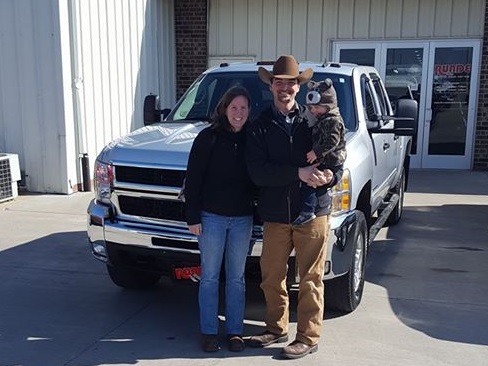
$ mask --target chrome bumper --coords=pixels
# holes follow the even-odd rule
[[[87,211],[87,233],[93,255],[98,259],[107,262],[108,258],[105,246],[107,242],[119,244],[148,248],[155,250],[171,251],[180,253],[199,254],[197,238],[188,231],[187,227],[167,225],[163,224],[158,226],[138,223],[110,221],[110,207],[92,200]],[[330,217],[331,231],[328,238],[327,253],[328,269],[324,278],[329,279],[345,274],[350,267],[351,253],[346,245],[345,237],[355,222],[355,216],[353,212],[339,217]],[[167,240],[184,243],[195,243],[195,249],[174,246],[154,245],[155,240],[161,243]],[[249,256],[258,258],[261,254],[262,248],[262,239],[255,239]],[[333,259],[332,266],[330,260]]]

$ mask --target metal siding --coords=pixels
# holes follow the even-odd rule
[[[309,60],[324,60],[324,55],[322,54],[323,44],[323,2],[320,0],[310,0],[309,2],[307,11],[308,13],[306,25],[307,25],[307,36],[306,40],[302,40],[302,43],[310,45],[307,48],[304,59]]]
[[[388,0],[386,3],[386,21],[385,38],[401,38],[402,18],[402,0]]]
[[[303,43],[305,24],[300,22],[299,15],[294,13],[292,0],[281,0],[277,2],[277,16],[274,16],[277,26],[276,35],[276,54],[289,54],[293,53],[293,49],[301,38]],[[262,35],[266,36],[267,32]]]
[[[255,57],[258,55],[262,56],[263,38],[263,26],[264,18],[262,8],[263,7],[262,0],[248,0],[248,24],[247,28],[248,46],[248,54]],[[209,33],[209,40],[211,40],[211,35],[215,33]],[[211,21],[210,24],[214,24]],[[209,48],[210,51],[213,48]],[[211,17],[208,19],[212,19]]]
[[[278,18],[280,42],[277,52],[280,54],[295,54],[302,55],[302,59],[306,58],[309,41],[307,31],[308,16],[307,11],[307,1],[302,4],[291,1],[290,4],[292,11],[287,14],[292,18],[288,24],[292,25],[291,27],[287,26],[286,20],[281,22],[281,18]],[[291,48],[286,41],[291,38]],[[319,44],[315,45],[310,45],[310,47],[319,46]],[[287,37],[287,32],[290,35]]]
[[[215,35],[212,37],[208,37],[208,46],[209,50],[218,48],[218,36],[219,26],[217,22],[209,22],[207,27],[209,34]],[[220,19],[219,14],[220,6],[220,2],[217,0],[209,1],[208,6],[208,19]]]
[[[469,0],[469,8],[466,22],[468,25],[468,30],[467,37],[482,37],[484,29],[485,11],[485,0]],[[462,3],[466,2],[463,0],[458,0]]]
[[[60,49],[61,36],[57,0],[25,1],[1,1],[0,6],[0,22],[1,26],[0,57],[1,101],[0,130],[6,131],[2,149],[19,155],[19,160],[27,188],[32,191],[69,193],[66,162],[66,144],[71,141],[64,126],[65,111],[71,106],[64,107],[64,98],[62,56]]]
[[[247,45],[247,54],[258,59],[274,59],[281,54],[292,52],[299,61],[306,59],[319,61],[330,56],[330,45],[333,40],[373,40],[392,39],[405,40],[433,38],[482,38],[483,34],[485,0],[322,0],[241,0],[239,7],[243,11],[223,12],[232,2],[221,0],[210,0],[209,25],[209,57],[223,59],[227,56],[247,56],[242,54],[242,47],[218,41],[222,38],[239,31],[242,35],[242,42]],[[246,17],[248,20],[247,31],[242,28]],[[225,19],[230,16],[233,20]],[[244,19],[238,21],[239,16]]]
[[[411,0],[409,1],[404,1],[402,11],[402,25],[401,34],[402,38],[413,38],[417,36],[418,22],[419,4],[419,0]]]
[[[240,0],[233,0],[233,10],[234,28],[235,30],[232,35],[232,43],[234,46],[234,52],[240,55],[244,55],[248,54],[247,39],[248,13],[247,12],[248,8],[245,3]]]
[[[277,50],[277,34],[278,32],[277,11],[283,7],[277,7],[277,0],[263,0],[262,12],[263,16],[262,37],[262,43],[261,58],[271,60],[276,58]],[[219,28],[219,33],[221,31]]]
[[[95,0],[12,0],[0,2],[0,110],[0,150],[18,154],[27,189],[31,191],[70,194],[81,179],[78,153],[88,153],[92,168],[94,159],[106,143],[143,125],[142,116],[143,97],[150,93],[161,94],[162,105],[171,106],[175,103],[175,65],[173,0],[109,0],[102,2]],[[77,15],[72,17],[71,9]]]
[[[452,0],[445,0],[443,1],[438,1],[436,2],[434,22],[434,37],[451,36],[452,7]]]
[[[338,32],[339,4],[338,0],[325,1],[322,12],[323,16],[322,37],[321,61],[329,58],[329,54],[328,50],[330,46],[330,39],[335,38]],[[332,37],[329,35],[335,35]]]
[[[107,143],[136,129],[143,126],[143,101],[145,96],[151,93],[160,95],[162,107],[173,106],[176,98],[174,89],[175,81],[173,31],[173,7],[169,0],[133,0],[129,1],[109,0],[104,2],[80,0],[77,3],[79,15],[78,23],[80,48],[79,59],[82,77],[81,104],[83,109],[82,122],[87,139],[85,149],[92,161]]]
[[[419,22],[417,33],[417,36],[421,38],[429,38],[434,36],[434,21],[433,21],[435,14],[435,1],[421,1],[420,3],[418,20]]]
[[[455,37],[459,37],[464,36],[468,33],[468,23],[470,23],[465,21],[468,19],[469,9],[466,5],[466,1],[460,0],[454,0],[452,6],[451,32],[451,36]]]
[[[370,31],[369,36],[372,38],[384,38],[385,34],[386,24],[386,15],[384,11],[381,11],[381,9],[385,9],[387,0],[371,0],[371,9],[374,9],[378,11],[371,11],[369,16],[370,22]]]
[[[354,6],[353,27],[353,38],[359,38],[359,39],[367,37],[371,33],[369,28],[370,24],[369,18],[370,14],[370,0],[363,0],[361,1],[356,1]]]
[[[339,2],[338,22],[337,33],[334,38],[342,38],[353,39],[353,30],[354,0],[343,0]]]
[[[228,30],[229,31],[220,33],[217,40],[219,45],[223,50],[228,50],[226,54],[234,54],[237,52],[233,49],[232,38],[232,34],[236,31],[233,27],[234,23],[233,21],[232,4],[233,1],[226,0],[220,2],[219,13],[219,18],[222,23],[219,25]]]

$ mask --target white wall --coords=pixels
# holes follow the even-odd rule
[[[273,60],[281,54],[292,54],[299,60],[322,61],[331,57],[330,47],[333,40],[376,40],[452,38],[482,38],[483,34],[485,0],[209,0],[209,56],[221,60],[228,56],[254,57],[258,60]]]
[[[72,143],[73,133],[66,129],[65,120],[66,115],[71,115],[70,105],[64,106],[64,80],[65,72],[60,47],[62,35],[60,31],[59,10],[56,0],[25,1],[0,1],[0,151],[18,154],[21,168],[25,173],[25,182],[32,191],[66,192],[69,179],[66,164],[66,145]]]
[[[142,108],[144,95],[151,93],[161,94],[165,105],[173,105],[175,98],[175,78],[173,30],[173,0],[2,0],[0,6],[0,151],[18,154],[27,190],[37,192],[72,193],[82,181],[79,154],[88,153],[92,167],[96,156],[106,143],[142,125]]]
[[[114,139],[143,126],[143,101],[145,96],[151,93],[161,95],[162,105],[171,106],[175,101],[175,81],[173,4],[172,0],[107,0],[103,1],[91,0],[78,0],[76,10],[78,47],[77,52],[76,94],[78,102],[80,149],[80,153],[88,153],[92,165],[97,155],[106,144]]]

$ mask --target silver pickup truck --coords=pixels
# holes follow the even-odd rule
[[[94,170],[95,196],[88,208],[87,231],[92,254],[105,263],[110,277],[116,285],[126,288],[139,288],[155,285],[163,275],[185,281],[198,279],[200,269],[197,239],[189,232],[185,221],[184,204],[178,196],[184,179],[188,156],[194,138],[208,123],[208,118],[222,94],[231,86],[238,84],[247,88],[252,98],[251,117],[256,116],[273,101],[269,87],[258,79],[257,72],[259,66],[272,67],[272,63],[257,63],[248,64],[222,64],[206,71],[194,82],[172,110],[159,110],[157,96],[147,96],[144,102],[144,126],[108,144],[97,157]],[[343,178],[332,190],[333,204],[325,274],[327,306],[345,312],[353,311],[360,303],[363,289],[365,261],[369,244],[382,226],[398,223],[402,214],[404,193],[408,183],[409,155],[413,136],[416,132],[417,103],[411,99],[389,100],[386,89],[377,71],[370,67],[336,63],[324,64],[302,63],[300,69],[311,67],[314,71],[314,80],[332,79],[337,92],[339,107],[345,123],[347,156]],[[262,226],[256,216],[253,237],[253,249],[248,258],[246,272],[248,281],[260,279],[259,264],[262,241]],[[290,259],[289,278],[290,286],[298,280],[293,255]],[[306,88],[302,87],[297,99],[303,103]]]

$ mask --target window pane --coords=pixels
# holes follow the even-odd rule
[[[436,48],[432,95],[432,119],[430,124],[430,128],[428,150],[429,155],[465,155],[467,121],[472,57],[473,49],[469,47],[445,48]]]
[[[374,66],[375,60],[375,49],[340,49],[340,62],[351,63],[368,66]]]

